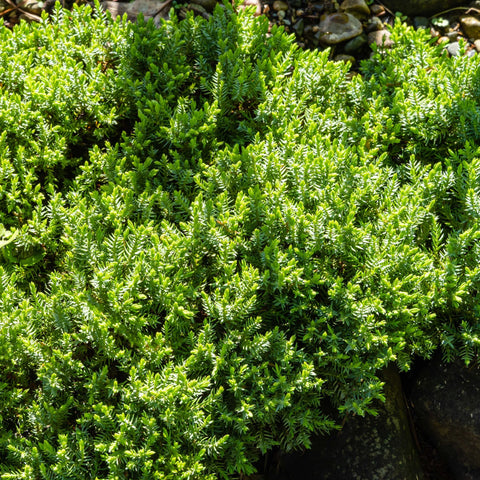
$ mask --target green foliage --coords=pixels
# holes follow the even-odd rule
[[[0,479],[226,479],[255,473],[259,456],[277,446],[287,450],[309,447],[311,434],[333,430],[345,414],[375,413],[375,402],[384,398],[378,372],[391,361],[406,371],[416,355],[428,357],[440,346],[448,359],[459,355],[469,364],[479,352],[480,241],[479,59],[448,58],[439,48],[428,45],[425,36],[398,23],[391,34],[396,43],[388,55],[380,52],[362,65],[363,75],[347,81],[346,66],[328,62],[328,52],[303,52],[278,28],[268,33],[268,21],[218,7],[211,19],[170,20],[156,29],[152,23],[115,21],[87,7],[69,12],[58,10],[50,20],[0,31],[0,435]]]

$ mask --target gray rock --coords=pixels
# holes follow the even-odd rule
[[[369,32],[383,29],[384,25],[382,21],[378,17],[374,16],[369,19],[366,24],[366,31]]]
[[[38,0],[25,0],[21,2],[18,2],[22,11],[30,13],[37,15],[41,15],[43,9],[41,5],[36,1]]]
[[[357,17],[363,18],[370,15],[370,10],[365,0],[344,0],[340,6],[340,10],[346,13],[349,13]]]
[[[450,56],[458,56],[460,52],[460,46],[458,41],[457,41],[447,44],[445,48]]]
[[[391,39],[391,32],[385,29],[376,31],[370,32],[368,35],[368,41],[369,45],[375,44],[381,48],[390,48],[393,46],[393,42]]]
[[[288,3],[282,0],[275,0],[272,5],[273,9],[277,12],[281,11],[285,11],[288,10],[289,6]]]
[[[417,16],[413,18],[413,24],[415,29],[423,28],[424,29],[428,29],[430,25],[429,19],[425,17],[421,16]]]
[[[402,12],[403,14],[412,16],[416,15],[427,16],[444,11],[457,6],[466,4],[465,0],[383,0],[384,5],[391,10],[395,12],[396,11]]]
[[[298,36],[302,36],[304,31],[304,26],[305,26],[303,18],[299,18],[295,23],[292,28],[294,31]]]
[[[319,27],[320,38],[321,42],[329,45],[333,45],[348,40],[361,34],[363,30],[361,22],[351,14],[345,13],[335,13],[328,15],[320,22]]]
[[[198,15],[203,17],[204,18],[208,19],[210,15],[205,8],[201,5],[197,3],[191,3],[187,4],[186,9],[190,11],[193,11],[195,15]]]
[[[478,480],[480,475],[480,368],[476,366],[468,368],[460,361],[448,364],[437,357],[428,363],[425,367],[416,377],[410,396],[410,400],[414,410],[417,424],[428,437],[432,443],[447,461],[452,472],[455,480]]]
[[[353,64],[354,62],[355,64],[355,58],[351,55],[343,54],[339,54],[335,56],[333,60],[336,62],[345,62],[345,63],[349,62]]]
[[[268,476],[269,480],[417,480],[423,479],[423,472],[410,430],[409,421],[399,376],[395,368],[389,367],[383,373],[386,402],[378,407],[378,416],[349,417],[341,431],[327,437],[316,438],[313,442],[312,449],[302,454],[285,455],[281,459],[278,473]]]
[[[345,53],[350,54],[352,54],[356,52],[361,48],[368,43],[367,35],[363,32],[362,34],[350,40],[345,44],[344,49]]]
[[[136,15],[132,15],[129,10],[130,3],[119,2],[111,0],[106,0],[100,4],[103,9],[110,12],[113,18],[118,16],[122,17],[126,12],[128,20],[135,21],[136,19]]]
[[[380,15],[378,16],[385,14],[385,9],[382,5],[376,4],[374,4],[370,6],[370,10],[373,16],[374,15]]]
[[[475,17],[471,16],[462,16],[460,19],[461,26],[467,37],[475,40],[480,38],[480,20]]]
[[[191,4],[192,3],[197,4],[201,6],[208,12],[213,12],[214,9],[217,3],[217,0],[192,0]]]
[[[446,33],[446,38],[447,36],[450,42],[454,42],[457,41],[458,37],[458,32],[454,31],[451,31]]]

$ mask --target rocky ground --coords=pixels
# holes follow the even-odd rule
[[[372,43],[388,48],[391,44],[388,26],[393,24],[398,0],[384,0],[384,2],[367,0],[344,0],[339,3],[335,0],[245,0],[244,5],[254,8],[257,15],[266,14],[272,23],[283,25],[286,31],[295,34],[298,43],[302,48],[319,49],[330,48],[331,58],[336,61],[348,61],[356,69],[360,60],[370,55]],[[457,56],[462,51],[460,47],[462,39],[467,45],[465,55],[472,56],[480,52],[480,0],[476,0],[470,4],[455,0],[401,0],[401,9],[411,14],[405,20],[417,28],[427,29],[435,41],[444,45],[448,55]],[[136,0],[129,2],[110,0],[104,0],[101,4],[115,16],[126,14],[133,21],[141,11],[146,18],[153,18],[156,23],[167,17],[171,8],[175,8],[181,18],[189,11],[194,11],[198,15],[209,17],[218,0],[192,0],[188,3],[181,0]],[[50,10],[55,0],[0,0],[0,15],[4,20],[6,27],[12,27],[21,20],[34,21],[39,20],[42,10]],[[72,0],[60,0],[70,7]],[[76,3],[88,0],[75,0]]]

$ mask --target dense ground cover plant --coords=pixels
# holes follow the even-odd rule
[[[173,20],[157,29],[150,23],[114,22],[88,8],[56,13],[49,21],[0,31],[0,470],[2,479],[196,479],[237,478],[253,472],[259,456],[277,446],[286,449],[308,447],[311,434],[334,429],[344,415],[371,413],[383,390],[376,373],[392,361],[405,371],[417,355],[427,357],[440,347],[446,357],[459,355],[469,364],[479,349],[480,230],[479,59],[448,58],[440,48],[426,44],[426,35],[399,24],[393,29],[394,48],[363,63],[363,75],[347,80],[347,66],[328,62],[328,53],[302,52],[277,28],[269,36],[267,20],[218,8],[212,19]]]

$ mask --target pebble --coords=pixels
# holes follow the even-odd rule
[[[437,43],[437,44],[448,43],[450,42],[449,38],[446,36],[442,36],[438,38]]]
[[[350,40],[345,44],[344,49],[345,53],[348,54],[352,54],[358,51],[359,50],[368,43],[368,39],[366,34],[362,32],[362,34]]]
[[[460,18],[460,22],[463,30],[468,38],[471,38],[475,40],[480,38],[480,21],[476,17],[470,16],[464,16]]]
[[[453,42],[446,45],[445,49],[446,49],[450,56],[457,56],[459,55],[460,47],[459,42]]]
[[[302,36],[304,32],[304,26],[305,26],[303,18],[299,18],[295,23],[292,28],[295,33],[299,36]]]
[[[328,15],[321,21],[319,26],[321,35],[320,40],[327,45],[334,45],[355,37],[361,34],[363,30],[362,24],[357,18],[350,14],[346,13],[334,13],[329,15]]]
[[[42,10],[43,10],[39,3],[35,0],[27,0],[22,2],[21,3],[21,9],[29,13],[31,13],[37,15],[41,15]]]
[[[202,5],[195,3],[190,3],[187,5],[187,9],[193,11],[197,15],[199,15],[207,19],[210,15],[207,11]]]
[[[285,10],[279,10],[277,15],[278,15],[279,20],[284,20],[284,19],[286,15],[286,14]]]
[[[345,13],[349,13],[353,15],[362,18],[370,16],[370,10],[365,0],[344,0],[340,6],[340,10],[344,11]]]
[[[367,32],[369,32],[383,29],[384,25],[382,21],[381,21],[379,17],[374,16],[367,21],[365,28]]]
[[[372,14],[377,16],[381,16],[385,14],[385,9],[382,5],[376,4],[374,4],[370,6],[370,10]]]
[[[276,12],[289,10],[288,9],[289,7],[288,5],[285,1],[281,0],[275,0],[273,3],[273,8]]]
[[[474,46],[478,53],[479,51],[480,53],[480,39],[477,39],[476,41],[475,39]]]
[[[212,13],[217,3],[217,0],[194,0],[191,2],[202,6],[205,10]]]
[[[391,33],[388,30],[385,29],[371,32],[368,35],[368,41],[369,45],[375,44],[379,47],[389,48],[393,46],[393,42],[390,37],[391,37]]]
[[[449,40],[450,42],[454,42],[457,41],[458,36],[458,32],[454,31],[451,31],[447,33],[446,36]]]
[[[355,64],[355,59],[352,55],[344,54],[339,54],[335,56],[333,60],[336,62],[338,62],[342,61],[346,63],[349,62],[353,64],[354,62]]]

